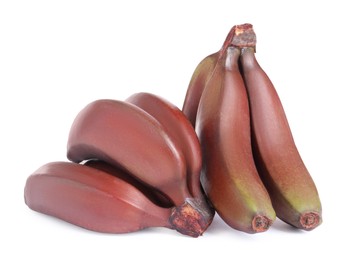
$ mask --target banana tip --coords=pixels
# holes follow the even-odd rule
[[[257,215],[253,218],[252,225],[253,231],[257,233],[259,232],[263,232],[269,229],[269,228],[272,224],[272,220],[265,216],[261,215]]]
[[[303,229],[308,231],[313,229],[317,227],[321,222],[321,217],[319,213],[315,212],[305,212],[307,213],[303,213],[300,217],[300,223]]]

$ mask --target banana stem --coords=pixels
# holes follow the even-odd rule
[[[201,236],[205,230],[209,227],[212,221],[214,216],[214,212],[206,200],[197,198],[187,198],[184,204],[180,206],[173,208],[169,221],[172,227],[182,234],[187,235],[194,237]]]
[[[253,47],[255,50],[256,44],[256,35],[253,29],[253,25],[248,23],[244,23],[246,24],[237,25],[233,26],[229,32],[226,38],[220,51],[220,57],[222,57],[230,46],[232,46],[240,48],[249,47]]]

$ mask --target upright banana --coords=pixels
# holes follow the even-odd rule
[[[204,58],[198,65],[194,71],[188,87],[182,109],[183,112],[190,122],[194,128],[195,127],[196,115],[200,99],[203,91],[206,84],[210,78],[219,56],[219,51]]]
[[[204,164],[201,179],[202,185],[209,199],[220,216],[229,226],[242,231],[250,233],[262,232],[267,230],[275,219],[276,216],[271,204],[270,198],[257,172],[252,156],[248,102],[246,90],[238,66],[240,49],[230,46],[222,52],[211,77],[204,90],[200,100],[196,118],[196,130],[202,146]]]
[[[226,51],[229,46],[252,46],[254,41],[255,41],[254,34],[252,34],[252,24],[243,24],[241,25],[237,25],[232,27],[227,36],[220,50],[219,51],[209,55],[202,60],[195,69],[190,81],[188,87],[183,105],[182,110],[193,126],[195,127],[196,116],[201,96],[206,85],[210,79],[216,66],[218,59],[222,58]]]
[[[260,175],[268,190],[278,217],[284,221],[298,228],[306,230],[311,230],[318,226],[322,220],[322,209],[318,193],[315,185],[300,155],[296,146],[282,105],[279,97],[270,79],[258,63],[256,59],[254,47],[242,48],[241,62],[243,78],[247,88],[250,105],[252,132],[253,152]]]

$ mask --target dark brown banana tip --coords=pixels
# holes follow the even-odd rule
[[[198,199],[188,198],[183,205],[173,208],[172,213],[169,219],[169,222],[174,229],[181,233],[192,237],[196,237],[201,236],[204,232],[210,225],[212,221],[214,216],[214,212],[211,208],[205,201]]]
[[[262,215],[256,215],[253,219],[252,223],[252,227],[255,233],[257,233],[267,231],[272,224],[273,221],[267,217]]]
[[[319,213],[315,212],[305,212],[307,213],[303,213],[300,217],[300,223],[303,229],[308,231],[312,230],[318,226],[321,222],[321,217]]]

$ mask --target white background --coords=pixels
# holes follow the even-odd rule
[[[329,258],[346,255],[342,237],[346,235],[347,198],[346,191],[346,119],[347,55],[346,16],[343,1],[200,1],[68,1],[0,1],[0,156],[1,160],[0,203],[1,242],[0,259],[17,259],[24,254],[26,259],[124,259],[138,257],[165,259],[213,257],[217,259],[314,259],[318,257]],[[73,119],[86,104],[100,98],[124,99],[135,92],[151,92],[162,96],[181,108],[190,78],[196,66],[201,59],[220,48],[230,28],[234,25],[248,22],[253,24],[258,38],[257,59],[273,81],[281,98],[299,150],[319,190],[323,207],[323,224],[312,232],[294,230],[279,220],[265,233],[250,235],[231,229],[217,217],[202,237],[194,239],[170,230],[155,228],[124,235],[107,235],[88,231],[30,210],[24,203],[23,192],[26,178],[41,165],[53,161],[65,161],[67,135]]]

